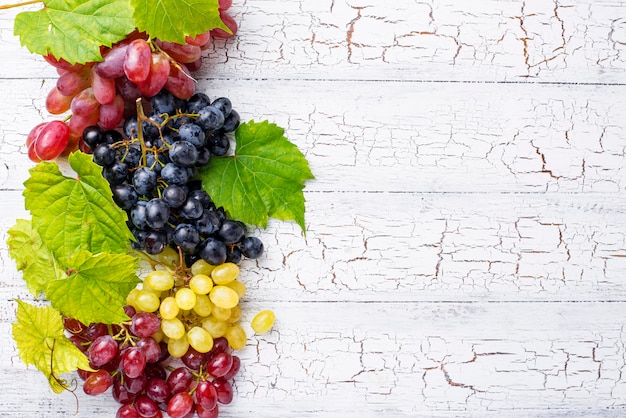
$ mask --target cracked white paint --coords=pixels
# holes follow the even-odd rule
[[[355,0],[292,1],[236,0],[232,10],[241,28],[236,40],[215,42],[219,49],[208,52],[199,86],[211,96],[228,95],[244,119],[269,119],[286,128],[287,136],[307,155],[317,179],[307,184],[306,238],[290,223],[271,222],[266,230],[255,230],[267,247],[263,258],[241,265],[248,292],[242,303],[246,320],[260,309],[275,309],[278,323],[270,334],[252,337],[241,354],[243,367],[237,381],[235,401],[220,416],[302,417],[447,416],[544,416],[623,415],[626,404],[626,127],[624,89],[626,34],[626,5],[614,0],[549,1]],[[0,317],[0,378],[6,383],[0,395],[0,417],[54,417],[71,415],[76,407],[72,395],[52,395],[39,373],[21,364],[9,335],[17,298],[30,299],[4,244],[8,227],[25,214],[21,193],[29,166],[23,140],[33,125],[48,118],[42,104],[57,74],[27,52],[11,34],[14,11],[0,12],[0,83],[5,99],[0,102]],[[113,416],[116,406],[109,396],[90,398],[79,393],[79,417]]]

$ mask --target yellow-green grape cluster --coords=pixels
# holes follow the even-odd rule
[[[154,270],[145,277],[143,283],[128,294],[127,303],[138,311],[157,312],[161,318],[160,340],[166,341],[170,356],[177,358],[182,357],[190,347],[201,353],[207,353],[212,349],[214,338],[225,337],[232,348],[238,350],[245,347],[247,339],[245,330],[239,323],[241,316],[239,301],[246,291],[246,286],[238,280],[239,268],[236,264],[229,262],[216,266],[207,263],[203,260],[198,260],[191,266],[189,276],[181,279],[167,270]]]

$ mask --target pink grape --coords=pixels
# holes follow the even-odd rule
[[[69,124],[70,132],[78,137],[82,135],[83,130],[87,127],[97,124],[99,117],[99,109],[96,109],[95,111],[87,115],[82,115],[74,114],[70,119]]]
[[[56,86],[61,94],[68,96],[73,97],[77,94],[91,85],[91,81],[89,77],[89,69],[87,69],[77,72],[67,72],[60,76],[57,81]]]
[[[99,337],[94,341],[89,349],[89,362],[96,367],[100,367],[112,360],[118,354],[118,345],[111,335],[105,335]]]
[[[142,94],[149,97],[156,95],[164,86],[167,81],[170,71],[170,62],[162,53],[153,53],[150,66],[150,72],[148,77],[145,81],[137,83],[137,87]]]
[[[76,95],[73,99],[71,103],[71,112],[75,115],[87,116],[94,112],[99,108],[100,104],[97,100],[95,96],[94,91],[92,87],[88,87]]]
[[[186,65],[189,71],[194,72],[200,70],[202,66],[202,57],[200,57],[199,59],[195,61],[187,64]]]
[[[123,119],[124,115],[124,111],[125,105],[124,100],[121,95],[116,95],[115,99],[111,104],[105,105],[100,106],[100,109],[98,121],[98,125],[102,127],[105,130],[114,129],[120,124]]]
[[[214,37],[227,39],[233,36],[237,33],[238,26],[234,19],[227,13],[220,11],[220,17],[222,21],[230,30],[233,34],[230,34],[222,29],[218,28],[212,30],[211,32]]]
[[[51,160],[59,156],[63,152],[69,141],[70,129],[68,125],[61,121],[56,120],[50,122],[45,126],[41,130],[37,136],[33,144],[36,155],[42,160]]]
[[[192,62],[196,60],[201,56],[202,52],[199,46],[188,44],[179,44],[171,42],[157,41],[157,45],[164,51],[172,58],[180,63],[187,63]]]
[[[134,405],[122,405],[119,409],[116,414],[116,418],[142,418],[137,411]]]
[[[222,11],[229,9],[232,5],[232,0],[219,0],[219,10]]]
[[[134,378],[139,377],[143,372],[145,368],[146,364],[146,359],[145,355],[141,349],[137,347],[128,347],[122,351],[122,360],[121,365],[124,373],[127,377]]]
[[[174,395],[169,401],[167,405],[167,412],[170,418],[183,418],[191,412],[194,404],[193,399],[187,392],[179,392]]]
[[[209,42],[211,38],[211,34],[210,31],[206,31],[195,36],[194,37],[188,36],[185,38],[185,42],[190,45],[197,46],[201,47],[200,46],[204,45],[208,42]]]
[[[111,104],[114,100],[116,96],[116,89],[115,80],[111,78],[105,78],[98,75],[96,71],[92,71],[92,79],[91,81],[94,95],[97,101],[102,105],[106,105]]]
[[[95,72],[101,77],[108,78],[116,78],[124,76],[124,63],[128,47],[128,43],[122,43],[124,44],[119,44],[110,49],[104,56],[102,62],[99,62],[94,65]]]
[[[197,385],[194,393],[194,397],[197,404],[200,405],[205,409],[210,410],[214,408],[217,404],[217,392],[215,386],[211,382],[207,381],[200,381]]]
[[[152,313],[146,312],[139,312],[133,316],[132,321],[130,328],[131,332],[135,335],[139,337],[150,337],[160,329],[161,322],[158,316]]]
[[[69,110],[71,105],[72,97],[61,94],[58,88],[54,87],[55,88],[51,89],[47,96],[45,104],[46,110],[50,113],[56,115],[61,114]]]
[[[106,391],[110,387],[112,383],[112,379],[110,375],[107,371],[103,370],[99,370],[88,377],[85,381],[83,387],[84,392],[89,395],[98,395]]]
[[[195,90],[195,86],[194,81],[191,77],[187,68],[184,64],[179,64],[180,69],[173,66],[171,67],[170,74],[166,83],[165,88],[176,97],[180,99],[187,99],[192,96]]]
[[[76,72],[82,69],[86,65],[75,63],[77,64],[71,64],[63,58],[57,60],[52,54],[48,54],[43,56],[44,60],[45,60],[51,65],[56,68],[62,69],[66,71]]]
[[[67,317],[63,317],[63,323],[66,330],[73,334],[78,334],[84,330],[85,326],[77,320],[72,318]],[[41,131],[49,122],[42,122],[32,128],[27,137],[26,142],[26,146],[29,147],[34,143],[37,137]]]
[[[127,50],[123,67],[124,67],[124,72],[127,78],[134,83],[142,82],[147,79],[150,69],[151,56],[152,54],[150,46],[144,39],[136,39],[130,43]]]

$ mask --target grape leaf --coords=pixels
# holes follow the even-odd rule
[[[18,219],[15,224],[8,232],[9,237],[7,240],[11,258],[15,260],[18,270],[21,270],[28,289],[35,297],[39,297],[40,292],[44,290],[48,281],[61,275],[64,272],[57,266],[53,255],[42,242],[40,236],[32,227],[31,221],[22,219]]]
[[[135,10],[133,16],[138,29],[164,41],[173,42],[184,44],[186,36],[194,36],[215,28],[220,28],[230,33],[230,29],[223,23],[220,17],[218,0],[160,0],[156,2],[152,0],[129,0]]]
[[[31,177],[24,183],[26,187],[24,194],[26,207],[33,215],[33,226],[39,233],[43,242],[55,255],[58,260],[62,261],[80,248],[96,253],[104,251],[122,253],[127,252],[132,234],[126,225],[127,214],[114,204],[108,182],[101,176],[101,168],[92,162],[90,155],[78,151],[69,156],[70,165],[79,176],[76,178],[64,176],[55,162],[42,162],[30,170]]]
[[[73,371],[79,368],[84,370],[93,371],[86,356],[65,337],[61,315],[54,309],[48,306],[42,307],[37,307],[18,300],[17,321],[12,324],[12,334],[17,346],[19,356],[26,365],[33,365],[46,376],[50,385],[54,392],[59,393],[68,387],[67,383],[60,379],[60,375]]]
[[[233,156],[213,159],[201,172],[201,177],[204,188],[218,206],[223,206],[232,217],[248,223],[266,227],[269,216],[282,220],[294,220],[305,231],[304,219],[305,201],[303,193],[304,181],[314,178],[306,159],[296,146],[284,136],[284,129],[266,121],[258,123],[251,121],[240,125],[236,132],[236,150]]]
[[[22,12],[17,15],[14,22],[14,33],[19,36],[21,44],[26,47],[33,53],[44,55],[50,53],[56,57],[65,59],[72,64],[101,61],[102,57],[100,50],[101,45],[109,47],[113,44],[124,39],[126,35],[134,30],[135,26],[132,16],[133,10],[127,0],[43,0],[45,8],[37,11]]]
[[[137,267],[137,259],[127,254],[116,254],[102,253],[94,255],[84,250],[78,250],[67,262],[68,273],[65,277],[49,282],[45,292],[53,307],[57,309],[65,315],[77,319],[86,324],[93,322],[118,323],[129,319],[122,308],[125,304],[126,297],[139,281],[135,273]]]

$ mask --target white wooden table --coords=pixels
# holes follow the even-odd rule
[[[626,3],[617,0],[525,1],[487,0],[308,0],[236,0],[232,10],[241,28],[238,37],[210,51],[198,87],[212,96],[229,96],[244,119],[269,119],[286,128],[287,135],[306,155],[317,178],[307,184],[306,238],[294,224],[275,222],[257,233],[266,243],[266,256],[241,266],[249,290],[242,309],[248,321],[260,308],[273,308],[278,318],[272,333],[251,338],[241,354],[243,363],[233,404],[223,408],[220,417],[272,417],[545,416],[622,416],[626,411]],[[42,103],[57,74],[39,58],[28,53],[12,35],[13,11],[0,13],[0,220],[2,229],[0,249],[0,417],[71,417],[77,407],[71,394],[53,395],[41,374],[19,361],[9,330],[16,313],[13,298],[31,299],[5,247],[6,231],[18,217],[26,217],[21,192],[30,166],[23,141],[34,124],[49,118]],[[109,395],[92,398],[79,393],[79,417],[113,417],[118,406]]]

